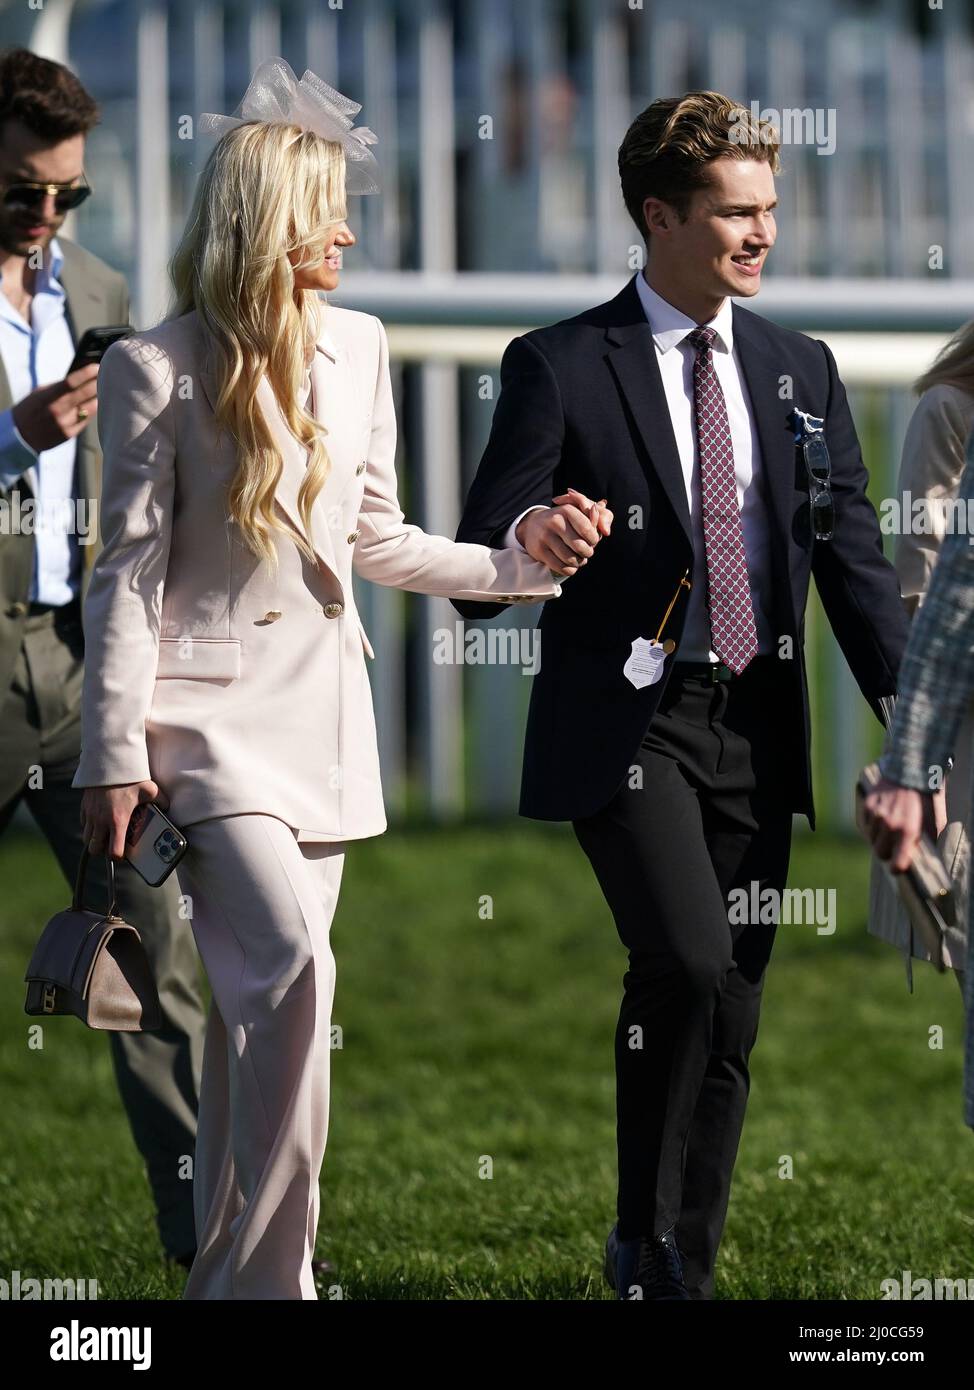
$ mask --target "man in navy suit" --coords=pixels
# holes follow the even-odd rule
[[[625,204],[646,244],[646,265],[613,300],[510,342],[492,429],[456,538],[521,547],[540,561],[578,566],[558,601],[542,610],[542,665],[532,684],[520,812],[542,820],[569,820],[596,874],[630,957],[616,1037],[618,1212],[606,1249],[606,1275],[620,1298],[709,1298],[744,1116],[762,987],[779,913],[740,911],[741,900],[779,903],[787,878],[793,812],[804,813],[814,829],[804,623],[810,576],[858,685],[881,723],[889,719],[907,628],[897,577],[886,560],[847,397],[828,347],[730,303],[756,294],[775,235],[777,132],[719,93],[703,92],[654,102],[633,122],[618,153]],[[589,497],[607,499],[616,523],[596,540],[575,507],[551,503],[570,481]],[[464,618],[491,616],[502,607],[455,603]]]

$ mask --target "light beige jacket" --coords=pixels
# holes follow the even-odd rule
[[[340,840],[376,835],[386,828],[366,654],[374,655],[354,605],[351,571],[380,584],[421,593],[479,600],[534,602],[560,594],[560,580],[519,549],[498,550],[430,535],[403,520],[394,465],[397,435],[386,332],[376,317],[327,305],[311,369],[316,415],[326,426],[331,472],[313,507],[313,566],[287,535],[278,538],[279,574],[251,553],[227,513],[227,490],[237,463],[235,443],[215,428],[216,385],[207,349],[211,339],[194,311],[113,345],[101,361],[98,418],[104,460],[100,524],[102,545],[84,599],[85,662],[81,756],[74,787],[137,782],[151,776],[169,799],[168,815],[182,829],[203,818],[246,812],[272,813],[305,833],[300,837]],[[257,399],[284,458],[274,503],[299,531],[297,496],[307,456],[288,429],[267,379],[260,380]]]
[[[950,384],[938,384],[923,393],[910,420],[904,441],[896,493],[902,507],[907,492],[914,503],[926,497],[940,504],[956,498],[965,463],[967,442],[974,422],[974,395]],[[938,839],[938,848],[953,880],[957,908],[956,925],[946,929],[943,957],[950,968],[963,970],[967,951],[967,897],[969,889],[970,842],[967,828],[971,803],[972,749],[974,742],[974,708],[968,708],[959,730],[953,754],[955,761],[946,783],[947,824]],[[944,536],[943,518],[933,509],[929,533],[923,526],[912,528],[906,515],[896,540],[894,560],[906,609],[912,619],[923,602]],[[930,953],[910,927],[909,918],[879,861],[872,857],[868,932],[900,948],[906,960],[908,980],[912,986],[911,957],[929,961]]]

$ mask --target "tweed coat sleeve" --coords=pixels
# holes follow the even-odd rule
[[[974,544],[966,526],[957,526],[945,536],[924,603],[914,617],[899,674],[897,700],[887,749],[880,761],[881,770],[890,781],[926,792],[937,788],[939,769],[945,769],[964,711],[974,697]],[[972,437],[958,491],[959,515],[974,518],[974,441]]]

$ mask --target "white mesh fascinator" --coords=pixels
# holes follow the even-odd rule
[[[328,85],[308,69],[299,82],[291,66],[278,56],[261,64],[256,70],[235,115],[224,115],[207,112],[200,115],[198,129],[203,134],[221,136],[228,130],[247,121],[282,122],[297,125],[343,147],[346,158],[346,193],[367,194],[379,191],[377,162],[369,146],[377,143],[377,135],[366,126],[352,127],[352,118],[361,108],[361,104],[352,101]]]

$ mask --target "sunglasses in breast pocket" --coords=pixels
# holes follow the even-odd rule
[[[808,484],[812,533],[816,541],[831,540],[834,531],[835,509],[831,486],[831,461],[823,429],[824,420],[794,409],[788,417],[794,431],[795,445],[800,449]]]

